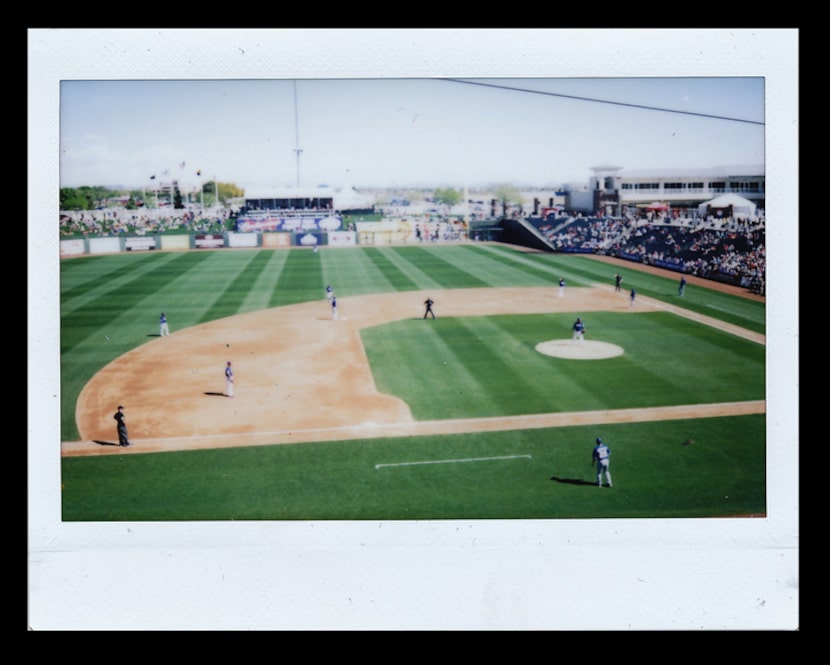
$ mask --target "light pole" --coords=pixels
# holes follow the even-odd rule
[[[196,175],[199,180],[200,190],[200,208],[203,215],[204,211],[204,202],[203,191],[204,185],[202,179],[201,169],[196,169]]]
[[[297,176],[297,180],[296,182],[298,189],[300,185],[300,155],[302,151],[299,146],[298,121],[297,98],[297,92],[296,79],[293,82],[294,93],[295,121],[295,145]]]

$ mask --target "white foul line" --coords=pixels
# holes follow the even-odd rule
[[[439,460],[410,462],[382,464],[376,464],[374,469],[378,469],[382,467],[390,467],[416,465],[467,462],[510,459],[525,458],[531,459],[531,455],[511,455],[509,456],[487,457],[475,458]]]

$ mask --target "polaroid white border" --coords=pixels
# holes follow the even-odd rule
[[[28,34],[28,481],[28,622],[31,630],[600,630],[798,629],[798,263],[798,31],[794,29],[104,29],[29,29]],[[764,519],[382,522],[62,523],[60,510],[59,247],[56,226],[58,215],[60,81],[68,79],[291,78],[451,77],[491,77],[764,76],[766,81],[768,262],[768,515]]]

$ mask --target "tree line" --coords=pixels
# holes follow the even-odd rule
[[[184,195],[175,184],[169,194],[154,191],[144,191],[136,189],[115,189],[102,186],[83,186],[75,188],[60,188],[59,195],[60,210],[91,210],[112,207],[123,207],[127,209],[155,208],[164,203],[175,209],[184,209],[188,202],[195,203],[209,207],[218,203],[223,205],[230,199],[244,196],[244,190],[231,183],[218,182],[218,190],[215,180],[204,183],[200,193]],[[187,201],[195,195],[195,200]]]

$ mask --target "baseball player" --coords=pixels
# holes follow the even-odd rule
[[[592,453],[592,465],[596,464],[596,469],[597,485],[602,488],[602,477],[604,472],[606,478],[608,488],[613,486],[610,470],[610,450],[600,437],[597,437],[595,446]]]
[[[572,327],[572,340],[575,342],[581,343],[584,341],[585,327],[584,322],[582,322],[581,318],[577,318],[575,322]]]
[[[163,311],[160,316],[160,336],[165,336],[170,334],[167,318]]]
[[[227,361],[226,367],[224,372],[226,380],[226,395],[232,398],[234,395],[234,376],[231,361]]]
[[[334,294],[333,289],[331,285],[327,285],[325,290],[326,296],[326,298],[330,301],[334,296]]]
[[[436,319],[434,312],[432,308],[434,302],[429,296],[424,303],[425,307],[425,311],[423,319],[426,319],[428,315],[431,315],[432,319]]]
[[[337,304],[337,300],[336,295],[332,293],[331,301],[332,317],[333,321],[338,319]]]
[[[565,294],[565,291],[566,283],[564,278],[560,278],[559,283],[559,298],[563,298]]]

